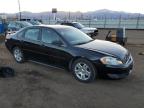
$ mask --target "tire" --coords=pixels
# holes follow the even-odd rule
[[[15,71],[11,68],[7,67],[3,67],[1,68],[0,69],[0,77],[7,78],[16,76],[15,75]]]
[[[18,47],[14,47],[13,49],[13,53],[14,59],[17,61],[15,62],[22,63],[24,62],[24,56],[22,50]]]
[[[72,63],[72,65],[71,69],[74,76],[76,80],[80,81],[81,82],[87,83],[91,82],[95,79],[97,75],[97,71],[91,62],[85,59],[81,58],[76,60]]]

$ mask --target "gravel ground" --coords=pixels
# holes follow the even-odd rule
[[[138,54],[144,51],[144,45],[136,44],[136,41],[130,38],[130,43],[134,41],[135,43],[125,46],[130,50],[135,61],[133,72],[128,78],[120,80],[112,80],[100,79],[100,78],[89,84],[84,84],[77,81],[72,77],[71,73],[64,70],[49,67],[29,62],[25,62],[24,64],[20,64],[16,63],[11,55],[7,50],[4,45],[5,44],[0,44],[0,60],[1,66],[10,66],[14,68],[16,72],[16,76],[12,78],[0,78],[0,107],[3,108],[143,108],[144,104],[144,70],[143,72],[144,66],[144,56]],[[138,35],[141,36],[144,34],[144,32],[131,31],[129,34],[143,33]],[[103,38],[107,31],[101,29],[100,34]],[[140,37],[141,44],[144,42]]]

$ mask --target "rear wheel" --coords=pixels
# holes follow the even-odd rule
[[[93,81],[95,78],[97,74],[97,72],[95,68],[91,62],[85,59],[78,59],[74,61],[72,65],[72,71],[75,78],[80,81],[83,82],[87,83]]]
[[[20,63],[24,62],[24,56],[22,50],[18,47],[14,47],[13,50],[13,55],[15,59],[18,63]]]

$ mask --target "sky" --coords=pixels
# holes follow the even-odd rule
[[[134,13],[143,13],[144,15],[144,0],[19,0],[21,5],[21,11],[28,11],[36,13],[39,12],[47,11],[51,11],[53,7],[54,8],[57,8],[58,11],[67,11],[74,12],[79,11],[83,12],[92,11],[103,9],[107,9],[117,11],[122,11]],[[13,13],[18,12],[18,0],[0,0],[0,13]]]

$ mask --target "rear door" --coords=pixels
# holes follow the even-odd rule
[[[40,38],[40,28],[36,27],[32,28],[30,28],[26,30],[24,34],[23,49],[25,53],[26,57],[28,57],[30,59],[38,60],[40,55],[39,49],[41,45]]]

